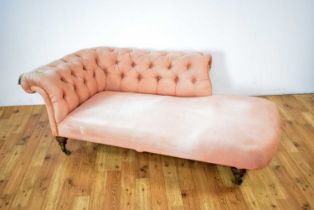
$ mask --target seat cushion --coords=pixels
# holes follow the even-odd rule
[[[58,124],[58,129],[60,136],[127,148],[189,159],[249,169],[260,168],[266,165],[271,159],[278,145],[280,136],[280,120],[277,108],[272,102],[261,98],[237,96],[177,97],[134,93],[105,91],[95,95],[83,103]]]

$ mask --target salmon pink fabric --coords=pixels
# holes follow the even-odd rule
[[[58,136],[57,124],[63,120],[68,114],[82,103],[95,94],[106,90],[143,93],[162,95],[181,96],[206,96],[211,95],[211,84],[208,73],[211,65],[211,56],[208,54],[193,52],[186,53],[180,52],[150,51],[146,50],[99,47],[100,48],[85,49],[66,56],[47,65],[39,67],[33,71],[23,74],[21,80],[21,84],[25,91],[29,93],[39,92],[45,100],[48,109],[50,122],[53,134]]]
[[[77,139],[86,139],[98,143],[134,149],[141,152],[143,151],[202,161],[250,169],[263,167],[270,161],[278,145],[280,124],[277,108],[273,103],[267,100],[253,97],[233,96],[187,97],[177,97],[105,91],[97,94],[82,104],[67,116],[59,125],[59,135]]]
[[[212,60],[209,54],[194,52],[170,52],[101,47],[81,50],[22,75],[21,84],[25,91],[31,93],[38,92],[44,98],[47,108],[51,128],[53,136],[61,136],[134,149],[138,151],[144,151],[231,166],[250,169],[263,167],[270,161],[278,145],[280,137],[280,120],[276,106],[271,102],[261,98],[234,96],[211,96],[211,83],[208,72],[211,66]]]

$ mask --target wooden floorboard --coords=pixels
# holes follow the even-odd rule
[[[140,153],[127,149],[73,140],[69,140],[68,147],[73,153],[69,156],[65,156],[51,135],[46,111],[44,106],[20,106],[0,107],[0,209],[111,209],[255,209],[300,209],[305,210],[314,209],[314,94],[271,96],[264,97],[276,103],[280,111],[282,119],[282,138],[278,151],[268,167],[260,170],[249,170],[241,186],[235,186],[232,182],[232,173],[228,167],[148,153]]]

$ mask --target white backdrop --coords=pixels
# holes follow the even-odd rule
[[[236,1],[220,0],[160,0],[156,1],[142,0],[123,1],[119,0],[80,1],[76,0],[56,0],[52,1],[44,0],[0,0],[0,105],[13,105],[43,103],[42,99],[37,95],[27,95],[17,84],[18,76],[23,72],[28,71],[71,52],[84,48],[97,46],[130,47],[171,50],[191,50],[211,52],[213,56],[213,67],[211,73],[213,84],[214,94],[263,95],[273,94],[306,93],[314,92],[314,0],[240,0]]]

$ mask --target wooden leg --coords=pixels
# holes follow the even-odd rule
[[[241,185],[242,181],[243,181],[242,179],[246,172],[246,169],[240,169],[233,167],[231,167],[232,172],[235,178],[234,181],[235,184],[240,185]]]
[[[56,138],[55,136],[56,140],[60,146],[62,151],[63,152],[67,155],[69,155],[72,153],[68,150],[67,150],[66,146],[67,142],[67,138],[63,137],[61,137],[57,136]]]

